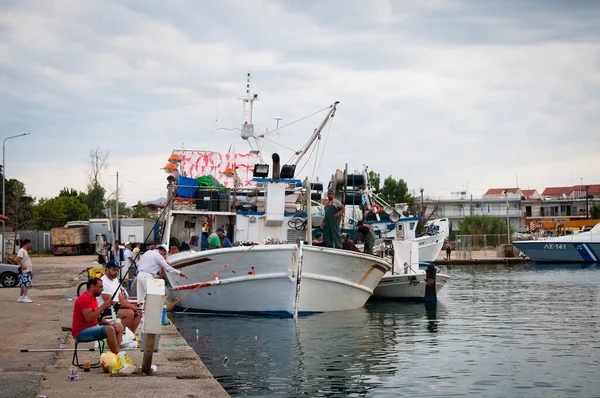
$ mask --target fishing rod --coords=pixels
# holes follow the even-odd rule
[[[110,301],[113,301],[117,294],[122,289],[122,285],[126,275],[128,275],[131,268],[135,266],[137,262],[135,258],[127,269],[125,273],[121,273],[121,276],[119,280],[119,288],[115,290],[112,295]],[[146,242],[158,224],[162,217],[164,213],[168,208],[173,199],[174,199],[175,195],[172,195],[165,205],[165,208],[161,212],[154,225],[151,232],[150,231],[143,242]],[[115,315],[121,305],[118,301],[113,307],[115,311]],[[119,255],[119,261],[120,259],[120,253]]]

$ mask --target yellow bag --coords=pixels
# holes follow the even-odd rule
[[[100,358],[100,362],[103,369],[105,373],[110,373],[117,363],[117,355],[109,351],[103,353]]]
[[[128,355],[123,350],[116,355],[117,360],[115,365],[110,372],[113,374],[130,374],[135,373],[136,367]]]

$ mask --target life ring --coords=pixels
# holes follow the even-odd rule
[[[377,205],[373,205],[371,209],[372,213],[377,214],[382,211],[382,207],[381,207]]]

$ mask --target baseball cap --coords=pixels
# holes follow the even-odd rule
[[[122,266],[117,262],[113,260],[107,261],[106,268],[122,268]]]
[[[125,242],[124,246],[127,246],[131,244],[132,243],[128,241],[126,242]]]
[[[327,194],[333,194],[334,193],[332,189],[328,189],[327,192]]]
[[[225,232],[224,228],[220,227],[216,229],[218,230],[216,231]]]
[[[166,251],[167,253],[168,251],[168,246],[165,244],[161,244],[163,245],[159,245],[158,244],[157,249],[162,249]]]
[[[149,248],[149,250],[153,250],[156,249],[156,246],[154,245],[150,245]]]

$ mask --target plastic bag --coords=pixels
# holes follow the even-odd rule
[[[110,373],[117,363],[117,355],[109,351],[110,352],[104,352],[100,357],[100,363],[105,373]]]
[[[116,365],[112,368],[111,373],[114,374],[130,374],[135,373],[136,367],[128,355],[123,350],[116,355],[117,359]]]
[[[138,348],[138,345],[137,340],[135,335],[129,328],[125,328],[125,330],[120,347],[122,349],[134,349]]]

